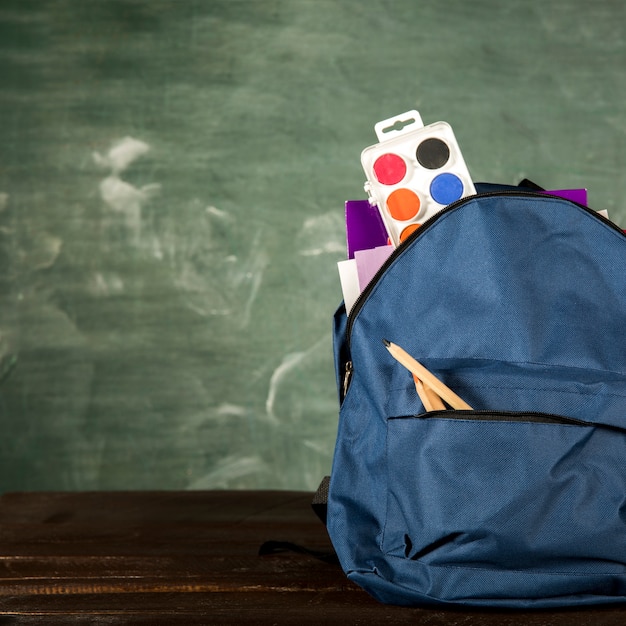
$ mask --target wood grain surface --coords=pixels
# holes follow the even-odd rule
[[[0,497],[0,624],[360,624],[495,625],[558,626],[565,625],[622,626],[626,620],[626,610],[614,607],[546,612],[441,610],[387,606],[378,603],[346,578],[338,565],[332,562],[332,548],[323,525],[311,510],[312,493],[288,491],[198,491],[130,492],[65,492],[8,493]],[[303,551],[286,549],[259,556],[260,546],[271,541],[294,545]]]

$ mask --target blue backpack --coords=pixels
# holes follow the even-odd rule
[[[343,304],[334,317],[334,353],[340,404],[339,423],[328,496],[327,528],[339,560],[348,577],[382,602],[404,605],[454,605],[532,608],[624,602],[626,593],[626,235],[612,223],[588,208],[570,201],[524,190],[477,185],[478,195],[455,202],[427,222],[392,254],[347,315]],[[400,345],[468,403],[473,410],[425,410],[410,372],[389,354],[383,338]]]

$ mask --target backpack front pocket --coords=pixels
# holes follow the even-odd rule
[[[532,570],[544,572],[571,572],[616,573],[626,571],[626,440],[619,430],[543,414],[455,412],[448,411],[413,417],[389,418],[387,424],[387,458],[389,483],[382,549],[388,555],[436,566],[481,568],[492,570]]]

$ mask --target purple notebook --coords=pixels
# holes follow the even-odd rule
[[[347,200],[345,204],[346,230],[348,259],[353,259],[356,250],[367,250],[387,245],[388,241],[388,235],[377,207],[370,204],[368,200]]]
[[[547,190],[542,193],[564,198],[570,200],[574,201],[587,207],[587,189],[583,188],[578,189],[556,190]]]

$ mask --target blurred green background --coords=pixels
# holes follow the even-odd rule
[[[267,488],[313,489],[330,467],[338,416],[330,334],[332,313],[342,298],[335,263],[345,256],[343,202],[364,197],[360,151],[375,141],[375,122],[416,107],[427,124],[442,119],[452,124],[474,180],[517,184],[525,176],[548,188],[588,187],[591,207],[609,209],[610,217],[626,228],[626,38],[626,4],[618,0],[528,1],[465,0],[0,0],[0,490]]]

